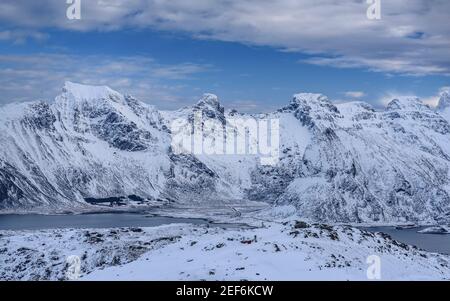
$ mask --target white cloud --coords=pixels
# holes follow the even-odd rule
[[[84,31],[97,30],[113,30],[127,28],[152,28],[187,32],[198,38],[240,42],[255,45],[273,46],[286,51],[298,51],[310,54],[312,58],[302,61],[307,63],[339,67],[361,67],[376,71],[416,75],[441,74],[450,75],[450,26],[447,26],[450,9],[450,1],[434,0],[408,0],[382,1],[381,20],[370,20],[365,16],[368,5],[365,0],[304,0],[300,1],[286,0],[219,0],[215,1],[199,0],[173,0],[169,1],[151,0],[117,0],[83,1],[82,20],[67,20],[65,16],[66,1],[54,0],[31,1],[27,0],[3,0],[0,4],[0,23],[6,28],[22,28],[30,30],[41,30],[49,27],[54,28]]]
[[[345,96],[353,98],[361,98],[365,96],[366,94],[364,92],[360,91],[348,91],[344,93],[345,95]]]
[[[179,79],[187,77],[194,78],[196,74],[209,71],[210,66],[206,66],[189,63],[185,63],[178,65],[162,65],[147,57],[135,56],[128,57],[84,56],[61,54],[40,54],[36,55],[0,55],[0,104],[16,101],[27,101],[39,99],[45,99],[50,100],[59,94],[65,80],[88,84],[107,85],[123,93],[131,94],[139,99],[156,105],[161,108],[168,109],[178,108],[186,101],[179,96],[186,92],[183,85],[174,79]]]
[[[157,77],[163,78],[174,79],[185,79],[194,74],[204,72],[213,68],[209,65],[201,65],[189,63],[183,63],[183,64],[171,66],[159,67],[152,70],[153,75]]]
[[[438,104],[439,100],[439,96],[437,95],[435,96],[433,96],[422,98],[422,102],[425,104],[431,106],[429,107],[435,108]]]
[[[47,39],[48,35],[44,33],[35,31],[12,30],[11,30],[3,30],[5,31],[0,31],[0,41],[11,41],[16,44],[19,44],[24,43],[29,39],[31,39],[37,41],[42,41]]]
[[[300,62],[323,66],[331,66],[341,68],[367,68],[372,71],[377,72],[385,72],[398,73],[407,75],[416,76],[435,74],[450,75],[450,70],[446,61],[443,65],[431,64],[425,59],[420,61],[418,52],[416,61],[410,58],[378,58],[370,59],[359,57],[335,57],[331,58],[323,57],[314,57],[302,60]]]

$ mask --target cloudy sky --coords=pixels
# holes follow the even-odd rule
[[[400,95],[416,95],[433,105],[440,90],[450,85],[450,28],[449,24],[450,0],[381,0],[381,19],[375,20],[367,18],[367,0],[107,0],[81,0],[81,20],[67,19],[67,0],[0,0],[0,103],[41,99],[51,100],[58,94],[65,80],[91,84],[106,84],[121,92],[131,94],[162,109],[172,109],[191,104],[204,92],[216,93],[225,105],[245,111],[266,111],[286,104],[295,92],[321,92],[336,101],[361,100],[380,106],[392,97]]]

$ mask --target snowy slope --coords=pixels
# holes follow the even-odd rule
[[[260,115],[247,115],[225,110],[215,95],[205,94],[196,105],[172,112],[160,111],[129,96],[124,96],[109,88],[66,83],[62,93],[51,103],[39,102],[9,105],[0,108],[0,211],[76,210],[87,207],[86,198],[103,198],[137,196],[145,202],[189,206],[210,206],[250,200],[263,201],[280,208],[295,208],[295,214],[308,219],[337,222],[444,222],[450,219],[450,120],[449,93],[443,92],[440,103],[436,111],[423,104],[416,98],[402,98],[391,101],[384,110],[374,110],[370,105],[360,102],[333,104],[324,94],[298,93],[288,105],[272,113]],[[195,112],[200,112],[203,117],[224,123],[227,118],[239,116],[280,120],[280,160],[276,166],[262,166],[257,156],[227,155],[198,155],[174,153],[171,147],[171,122],[177,118],[184,118],[193,123]]]
[[[129,228],[74,230],[66,229],[37,231],[2,231],[0,237],[0,280],[67,280],[67,270],[66,257],[73,255],[81,258],[81,280],[367,280],[368,257],[373,255],[380,256],[380,280],[448,280],[450,276],[450,256],[425,252],[393,240],[387,235],[380,233],[375,234],[345,226],[309,225],[304,223],[292,222],[283,224],[267,223],[264,228],[234,230],[184,224],[163,226],[152,228]]]

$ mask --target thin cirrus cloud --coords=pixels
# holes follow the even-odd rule
[[[0,104],[21,101],[29,101],[39,99],[49,100],[58,94],[65,80],[96,85],[108,85],[121,92],[131,94],[141,100],[146,101],[166,109],[178,108],[187,99],[181,99],[179,95],[186,95],[184,91],[185,87],[175,81],[168,86],[167,80],[193,78],[198,74],[211,71],[211,65],[197,65],[190,63],[185,63],[177,65],[161,65],[151,58],[136,56],[110,58],[110,57],[93,55],[80,57],[76,55],[62,54],[50,54],[42,53],[30,55],[0,55]]]
[[[44,33],[31,31],[11,30],[3,30],[5,31],[0,31],[0,41],[11,41],[15,44],[21,44],[26,42],[26,40],[31,39],[38,41],[42,41],[48,38],[48,35]]]
[[[360,91],[348,91],[343,94],[346,96],[352,98],[361,98],[365,96],[366,94],[364,92]]]
[[[20,30],[23,34],[27,29],[30,33],[43,32],[48,28],[55,28],[64,30],[91,31],[119,30],[128,28],[169,30],[186,32],[196,38],[238,42],[253,45],[271,46],[286,51],[294,51],[308,54],[308,58],[302,60],[301,63],[330,66],[341,68],[365,68],[371,71],[411,75],[450,75],[450,26],[442,26],[448,23],[448,14],[450,10],[450,0],[410,0],[382,1],[381,20],[369,20],[366,15],[368,5],[365,0],[305,0],[301,1],[283,0],[274,1],[264,0],[220,0],[216,1],[196,0],[187,1],[183,0],[160,1],[156,0],[114,0],[82,1],[81,20],[67,20],[66,15],[66,1],[54,0],[31,1],[27,0],[3,0],[0,4],[0,23],[7,27],[9,31]]]

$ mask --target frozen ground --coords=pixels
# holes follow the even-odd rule
[[[45,279],[58,280],[67,279],[67,257],[71,255],[79,256],[81,260],[81,280],[305,280],[367,280],[368,256],[375,255],[380,257],[381,280],[441,280],[450,279],[450,256],[425,252],[395,241],[383,234],[374,234],[346,226],[313,225],[291,221],[283,223],[266,223],[257,229],[225,229],[203,225],[175,224],[150,228],[129,228],[80,230],[0,231],[0,280],[41,280]]]

